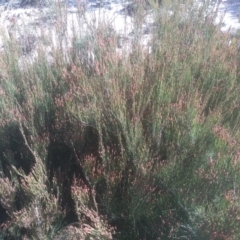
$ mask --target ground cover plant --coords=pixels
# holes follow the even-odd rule
[[[16,41],[5,38],[5,49],[0,54],[0,239],[123,239],[127,240],[154,239],[192,239],[227,240],[240,239],[240,171],[240,102],[238,37],[220,31],[218,26],[213,25],[214,13],[210,13],[207,7],[196,6],[190,1],[162,1],[161,6],[155,2],[149,2],[155,19],[149,47],[143,46],[138,33],[130,50],[117,51],[119,36],[113,32],[105,22],[97,26],[91,25],[91,32],[83,37],[76,31],[72,40],[72,46],[66,49],[53,43],[51,58],[46,57],[44,46],[37,48],[37,57],[31,58],[23,55]],[[146,7],[138,7],[136,11],[136,29],[140,26]]]

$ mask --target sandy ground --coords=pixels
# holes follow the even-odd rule
[[[129,1],[125,0],[68,0],[66,5],[70,14],[76,11],[76,6],[80,5],[86,10],[86,14],[89,18],[93,18],[97,15],[96,13],[102,12],[102,16],[104,16],[107,20],[111,22],[114,28],[118,33],[123,31],[129,33],[133,31],[131,21],[132,19],[128,9]],[[50,3],[47,8],[43,6],[39,9],[30,6],[24,7],[20,5],[20,0],[0,0],[0,27],[8,29],[14,27],[11,25],[18,25],[22,27],[24,25],[35,25],[32,23],[36,22],[36,24],[45,27],[49,24],[49,16],[53,10]],[[222,24],[222,30],[225,31],[230,28],[233,32],[240,29],[240,24],[239,20],[240,12],[240,0],[215,0],[220,3],[218,7],[218,20],[223,19]],[[56,0],[43,0],[47,2],[55,1]],[[30,0],[23,0],[26,1],[32,1]],[[195,0],[200,1],[202,0]]]
[[[133,23],[133,18],[131,15],[131,9],[128,1],[118,0],[104,0],[99,2],[95,0],[76,0],[79,1],[69,0],[67,4],[58,0],[58,4],[50,4],[46,6],[34,7],[29,6],[25,7],[20,6],[19,2],[17,0],[14,2],[0,4],[0,29],[2,33],[0,36],[4,36],[7,38],[11,38],[13,37],[19,41],[22,46],[25,55],[32,51],[37,43],[39,43],[39,39],[45,36],[49,40],[51,35],[52,43],[50,44],[45,43],[46,52],[50,54],[52,44],[66,48],[70,47],[74,33],[78,32],[78,35],[84,36],[90,33],[91,29],[97,27],[99,22],[104,23],[108,27],[110,32],[115,32],[119,37],[119,42],[118,49],[130,48],[130,43],[134,38],[136,34],[136,30]],[[151,17],[146,17],[145,21],[141,27],[142,35],[142,44],[146,46],[150,38],[149,24],[153,22]],[[5,45],[4,39],[0,37],[0,50],[3,50]],[[80,4],[82,12],[78,12],[77,4]],[[65,7],[65,12],[58,9]]]
[[[7,38],[15,37],[23,46],[23,52],[30,52],[38,40],[43,35],[48,37],[52,35],[52,40],[55,45],[62,43],[66,48],[70,46],[72,37],[74,32],[73,28],[82,34],[86,34],[86,32],[90,31],[92,26],[86,23],[92,22],[97,26],[99,21],[104,21],[110,28],[109,30],[114,32],[120,36],[120,42],[128,42],[134,39],[136,32],[134,28],[133,19],[131,15],[131,6],[127,0],[68,0],[67,2],[63,0],[44,0],[49,2],[39,7],[23,6],[20,5],[20,0],[10,0],[6,1],[0,0],[0,32]],[[222,20],[221,25],[222,31],[228,31],[235,32],[240,29],[239,15],[240,11],[240,0],[220,0],[218,7],[218,17],[216,23]],[[141,28],[143,34],[142,43],[146,46],[151,36],[150,25],[152,21],[150,14],[145,20]],[[82,14],[77,11],[76,5],[80,6],[85,12],[84,17],[80,16]],[[0,50],[4,50],[4,40],[0,38]],[[65,7],[67,11],[61,13],[57,8],[60,7]],[[66,31],[70,39],[59,40],[62,36],[66,35]],[[119,49],[123,46],[128,46],[128,43],[119,43]],[[46,52],[51,52],[46,43]],[[52,1],[56,1],[60,4],[52,4]],[[195,0],[197,2],[202,0]]]
[[[223,17],[222,29],[223,31],[227,31],[230,30],[231,32],[235,32],[240,29],[240,0],[222,0],[219,6],[219,18],[221,18]]]

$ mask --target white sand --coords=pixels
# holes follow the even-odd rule
[[[68,2],[65,6],[67,9],[67,15],[63,14],[62,18],[56,15],[56,8],[53,4],[48,7],[43,7],[39,8],[29,7],[23,8],[19,6],[19,0],[9,0],[9,2],[0,4],[0,21],[1,31],[5,33],[7,38],[12,36],[24,42],[25,36],[30,36],[34,35],[36,39],[41,36],[42,33],[52,36],[54,45],[57,45],[61,40],[64,47],[69,47],[73,33],[73,27],[83,34],[91,30],[91,25],[86,24],[86,22],[90,22],[96,26],[100,20],[106,22],[106,25],[110,26],[110,31],[115,31],[120,36],[128,41],[134,38],[135,31],[132,17],[126,14],[126,7],[129,3],[128,1],[118,0],[68,0]],[[236,32],[240,27],[239,17],[240,7],[240,0],[222,0],[218,7],[218,16],[215,23],[219,23],[222,18],[221,27],[222,31],[227,31]],[[85,7],[85,19],[80,20],[77,11],[76,4],[80,4]],[[149,24],[149,20],[151,23],[151,17],[142,25],[142,31],[148,32]],[[142,40],[143,44],[147,45],[149,39],[151,38],[149,33],[145,33]],[[67,32],[70,39],[59,40]],[[3,41],[0,38],[0,49],[4,49]],[[67,22],[65,26],[60,23],[64,21]],[[64,5],[64,0],[60,4]]]

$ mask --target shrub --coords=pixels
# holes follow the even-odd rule
[[[207,8],[171,1],[163,1],[164,8],[160,10],[152,3],[154,22],[151,38],[147,47],[142,45],[142,37],[137,34],[129,48],[116,51],[119,37],[115,32],[109,34],[109,26],[104,23],[97,26],[92,24],[87,37],[80,34],[76,27],[70,48],[63,48],[62,42],[52,45],[51,58],[46,57],[44,45],[36,46],[37,57],[21,56],[18,51],[10,52],[16,46],[9,42],[5,51],[1,53],[0,106],[0,181],[2,187],[0,191],[0,210],[5,216],[1,220],[2,239],[181,239],[239,239],[239,191],[237,187],[240,179],[239,170],[239,55],[237,38],[233,38],[229,45],[230,35],[221,33],[218,26],[213,26],[211,13],[207,13]],[[136,25],[141,26],[143,20],[137,16]]]

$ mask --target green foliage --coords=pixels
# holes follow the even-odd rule
[[[77,31],[72,41],[73,48],[65,49],[53,47],[51,62],[44,53],[44,48],[37,48],[37,59],[30,61],[27,57],[24,61],[17,52],[9,53],[13,43],[6,43],[10,47],[1,53],[0,72],[0,208],[1,239],[159,239],[239,239],[240,235],[240,195],[238,187],[240,183],[239,169],[240,165],[239,76],[239,54],[237,38],[229,44],[230,36],[220,32],[218,26],[213,26],[211,16],[206,14],[205,7],[196,9],[192,5],[167,3],[163,0],[163,6],[172,8],[173,14],[168,11],[159,11],[153,2],[156,26],[150,42],[151,51],[142,46],[141,40],[137,38],[131,52],[116,51],[118,36],[114,33],[109,34],[109,27],[104,25],[91,29],[91,33],[88,37],[80,38]]]

